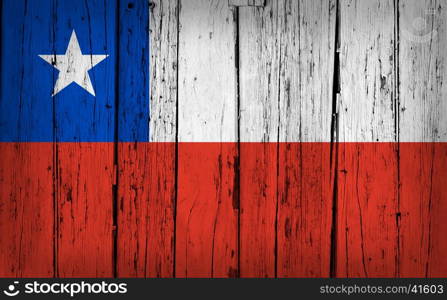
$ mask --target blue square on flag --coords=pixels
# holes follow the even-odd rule
[[[0,142],[143,142],[148,140],[149,134],[149,15],[148,0],[124,1],[116,1],[90,0],[86,1],[64,0],[45,0],[37,1],[15,0],[2,0],[0,58],[1,79],[0,84]]]

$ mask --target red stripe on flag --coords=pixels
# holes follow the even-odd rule
[[[175,155],[176,147],[175,143],[121,143],[118,149],[118,164],[119,168],[117,213],[118,221],[117,252],[117,277],[173,277],[174,249],[174,236],[175,190]]]
[[[54,273],[54,250],[53,229],[54,225],[53,194],[53,145],[36,143],[0,143],[0,259],[0,277],[52,277]]]
[[[397,276],[398,234],[397,222],[398,204],[398,156],[396,143],[344,143],[339,145],[338,166],[337,222],[336,277],[392,277]],[[409,161],[401,161],[401,163],[412,163]]]
[[[333,190],[333,161],[331,161],[331,145],[327,143],[281,143],[279,147],[278,198],[278,222],[277,237],[278,241],[277,272],[278,277],[329,277],[330,271],[331,237]]]
[[[176,220],[176,277],[237,277],[238,259],[238,200],[236,176],[237,162],[237,143],[180,143],[178,147],[178,196]]]
[[[57,276],[64,277],[113,277],[113,201],[114,167],[114,143],[58,143],[57,148],[57,196],[56,200],[57,204],[58,225],[57,266]]]
[[[275,277],[275,252],[277,201],[277,162],[278,154],[277,150],[278,146],[276,143],[242,143],[240,146],[240,183],[240,202],[241,206],[240,217],[240,273],[242,277]]]
[[[446,238],[447,228],[447,143],[405,143],[400,145],[400,214],[400,229],[399,250],[400,277],[447,277],[447,242]]]
[[[447,143],[339,143],[336,158],[329,143],[179,143],[127,143],[118,145],[117,161],[114,143],[62,143],[55,146],[50,143],[1,143],[0,148],[0,243],[0,276],[17,277],[23,276],[48,277],[56,270],[56,276],[79,277],[112,276],[115,265],[119,277],[233,277],[239,274],[244,277],[329,277],[331,262],[337,277],[369,277],[441,277],[447,275],[447,243],[444,238],[447,227]],[[113,217],[115,213],[118,221],[116,247],[114,251]],[[118,189],[115,194],[114,162],[118,163]],[[335,163],[339,167],[334,178]]]

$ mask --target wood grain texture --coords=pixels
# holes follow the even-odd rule
[[[237,156],[235,144],[237,129],[237,100],[235,58],[235,28],[233,12],[229,8],[227,2],[215,0],[185,0],[180,3],[181,7],[179,19],[179,44],[178,139],[180,143],[178,151],[178,182],[176,232],[176,277],[228,277],[237,275],[238,250],[237,231],[238,207],[233,205],[235,189],[235,167]],[[216,142],[209,146],[198,142]],[[227,146],[225,142],[232,142]]]
[[[338,225],[336,267],[336,277],[397,277],[398,238],[397,220],[397,188],[398,184],[397,165],[393,160],[396,156],[396,145],[392,143],[348,143],[340,145],[339,153],[339,165],[337,225]]]
[[[178,136],[179,142],[235,142],[237,133],[236,110],[237,105],[236,96],[235,41],[235,34],[234,19],[232,11],[224,1],[210,0],[198,0],[188,1],[184,0],[180,2],[181,7],[179,19],[179,62]]]
[[[328,148],[318,144],[314,147],[296,144],[302,142],[329,141],[331,132],[333,53],[335,34],[335,7],[333,2],[295,1],[267,1],[265,9],[240,8],[240,79],[241,185],[241,275],[252,276],[282,276],[329,276],[330,231],[332,198],[330,194],[330,161]],[[268,142],[264,148],[260,145],[246,145],[245,142]],[[302,206],[308,209],[305,216],[302,210],[296,210]],[[248,249],[259,248],[264,250],[253,253]],[[312,225],[307,226],[307,220],[311,220]]]
[[[150,12],[150,72],[150,141],[155,142],[175,142],[177,133],[176,114],[177,116],[177,69],[178,63],[177,59],[178,47],[178,13],[177,0],[155,0]]]
[[[400,224],[400,277],[430,277],[445,276],[447,268],[447,260],[443,254],[446,250],[446,240],[441,237],[447,228],[446,216],[447,194],[445,190],[447,123],[447,104],[445,100],[447,91],[444,83],[447,77],[447,70],[445,66],[447,55],[445,50],[447,43],[446,13],[447,1],[403,1],[399,5],[400,17],[399,21],[400,37],[399,57],[400,87],[399,133],[401,142],[414,142],[410,144],[405,143],[400,148],[400,174],[401,179],[400,192],[400,209],[401,213]]]
[[[35,91],[45,91],[52,93],[54,72],[43,73],[38,72],[39,67],[34,64],[35,56],[25,55],[29,50],[47,43],[54,43],[52,38],[43,40],[39,35],[40,30],[52,33],[51,1],[46,1],[42,3],[9,0],[2,1],[1,24],[1,60],[0,65],[1,69],[0,96],[0,130],[2,142],[53,141],[53,106],[50,101],[46,102],[42,101],[42,94]],[[33,19],[40,19],[39,27],[33,25]],[[6,26],[15,22],[19,22],[20,26]],[[42,64],[48,64],[42,60]]]
[[[339,104],[339,142],[396,142],[395,117],[395,99],[394,88],[395,84],[394,29],[395,18],[393,1],[389,0],[363,1],[345,0],[340,3],[341,20],[340,24],[341,54],[340,60],[341,84],[341,96]]]
[[[1,155],[0,164],[0,253],[0,277],[52,277],[54,273],[54,230],[53,175],[54,170],[53,157],[53,145],[49,143],[0,143],[0,151]]]
[[[115,105],[117,113],[115,117],[115,142],[147,142],[149,138],[150,109],[149,104],[150,67],[149,8],[149,1],[119,0],[116,13],[118,15],[117,34],[116,38],[118,43],[116,62],[115,76],[117,91],[117,95],[115,95]]]
[[[275,251],[276,237],[277,191],[277,150],[279,117],[278,106],[279,84],[279,59],[278,2],[269,0],[265,8],[239,8],[239,35],[240,113],[240,122],[239,127],[241,143],[240,148],[240,203],[241,207],[240,216],[240,271],[242,277],[275,277],[276,255]]]
[[[265,0],[228,0],[230,6],[240,6],[238,7],[245,6],[264,6],[265,4]]]
[[[446,70],[444,63],[447,57],[444,50],[447,43],[446,33],[447,1],[410,1],[401,2],[399,8],[400,15],[399,24],[400,35],[399,46],[399,61],[400,83],[399,90],[400,96],[399,129],[400,142],[447,142],[447,104],[443,97],[447,91],[443,84],[446,76]]]
[[[238,199],[235,172],[237,165],[237,146],[233,143],[179,143],[178,196],[176,227],[176,277],[238,277]]]
[[[279,106],[280,110],[280,120],[279,141],[284,142],[331,142],[331,134],[332,100],[334,69],[335,35],[336,1],[312,1],[303,0],[299,1],[281,1],[281,16],[279,21],[281,25],[281,69]]]
[[[331,231],[333,190],[331,162],[331,145],[327,143],[283,143],[279,144],[278,205],[277,246],[277,274],[278,278],[291,277],[330,277],[331,249]]]
[[[336,243],[337,247],[336,276],[347,277],[392,277],[397,275],[398,233],[396,218],[398,211],[398,161],[395,143],[385,143],[397,141],[395,128],[396,102],[394,88],[396,80],[394,44],[395,10],[393,1],[347,1],[340,1],[340,39],[341,44],[340,71],[341,94],[338,106],[339,120],[338,127],[340,146],[338,156],[339,164],[338,168],[337,231]],[[366,142],[377,142],[370,145]]]
[[[113,210],[114,158],[114,143],[100,143],[102,137],[113,142],[116,125],[115,119],[116,109],[115,103],[116,95],[116,71],[118,60],[115,55],[117,6],[115,0],[104,3],[99,1],[69,2],[60,3],[55,0],[53,8],[57,17],[53,20],[55,43],[55,47],[65,48],[68,43],[69,36],[65,27],[67,23],[77,28],[80,39],[81,48],[86,53],[109,53],[115,59],[110,59],[102,65],[105,69],[103,75],[91,71],[91,79],[98,95],[94,98],[87,93],[76,94],[78,86],[72,84],[73,95],[65,90],[51,99],[54,104],[54,140],[56,144],[55,163],[56,161],[55,192],[57,232],[56,276],[65,277],[110,277],[114,275]],[[70,134],[74,135],[69,139],[72,143],[65,142]]]
[[[447,262],[444,254],[447,246],[444,238],[447,225],[446,217],[447,197],[445,187],[447,183],[446,179],[447,145],[443,143],[400,143],[400,187],[399,191],[400,199],[400,218],[399,243],[400,247],[399,264],[399,277],[437,277],[446,275]]]
[[[114,148],[113,143],[64,143],[57,146],[57,176],[56,180],[57,190],[56,200],[57,204],[57,236],[58,240],[57,251],[57,276],[64,277],[113,277],[113,215],[112,188],[115,177],[113,164]]]
[[[121,143],[118,148],[119,156],[119,180],[117,212],[118,216],[117,265],[117,277],[173,277],[174,245],[175,178],[175,153],[176,147],[175,143]]]
[[[150,93],[150,140],[154,143],[121,143],[118,147],[118,196],[117,210],[118,225],[117,248],[117,277],[173,277],[174,267],[174,230],[175,192],[176,131],[177,79],[177,0],[161,1],[157,0],[153,2],[150,12],[150,76],[151,80]],[[146,9],[144,8],[134,7],[134,9]]]
[[[278,210],[277,245],[278,249],[277,260],[277,277],[329,277],[330,253],[331,242],[330,237],[332,213],[332,191],[330,150],[332,103],[335,41],[335,26],[336,10],[335,1],[306,1],[280,1],[281,49],[279,115],[279,138],[278,183]]]
[[[24,1],[0,0],[0,253],[0,277],[445,277],[447,270],[445,233],[447,229],[447,111],[446,92],[447,0],[216,0]],[[63,53],[75,28],[83,53],[108,54],[109,58],[89,72],[98,97],[92,97],[73,84],[48,102],[58,71],[38,58],[39,54]]]
[[[55,168],[53,143],[20,143],[33,140],[32,129],[53,121],[50,116],[44,120],[41,116],[48,116],[51,107],[35,105],[39,98],[33,91],[43,88],[34,75],[37,69],[30,63],[36,58],[15,54],[21,54],[41,43],[38,33],[39,29],[31,25],[35,18],[41,18],[40,27],[45,30],[51,31],[51,13],[46,3],[37,6],[35,2],[13,1],[1,1],[0,8],[0,157],[0,277],[53,277],[54,273],[55,256],[53,178]],[[36,130],[35,136],[45,135],[48,130]],[[51,80],[51,75],[38,74],[44,80]],[[19,26],[10,25],[15,21],[19,21]]]

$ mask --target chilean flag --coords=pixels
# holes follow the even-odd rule
[[[114,237],[117,219],[114,200],[117,196],[117,156],[114,148],[128,143],[149,143],[149,1],[63,1],[51,0],[35,1],[2,1],[1,30],[0,147],[1,249],[0,276],[113,276]]]
[[[293,99],[286,100],[286,94],[295,88],[293,80],[284,80],[281,89],[265,97],[285,100],[268,115],[261,108],[267,101],[250,88],[259,77],[265,86],[281,80],[252,75],[258,71],[239,73],[238,83],[219,72],[232,64],[243,70],[251,70],[250,57],[229,52],[210,53],[206,50],[211,42],[216,48],[235,49],[228,41],[233,30],[196,35],[191,32],[196,29],[229,24],[233,17],[226,1],[184,0],[180,11],[176,64],[164,66],[178,71],[175,84],[162,74],[153,74],[152,70],[160,70],[158,57],[150,52],[150,3],[145,0],[97,0],[79,1],[57,0],[2,0],[1,4],[0,79],[0,277],[11,277],[397,277],[446,276],[447,270],[445,230],[447,205],[447,146],[423,138],[395,140],[368,134],[368,129],[356,134],[359,125],[386,130],[388,124],[354,124],[347,116],[351,108],[343,99],[333,116],[329,110],[313,117],[300,115]],[[178,105],[169,106],[169,100],[149,93],[155,84],[177,96]],[[333,87],[308,82],[316,89],[328,108],[332,108],[332,97],[323,93]],[[241,32],[239,47],[250,47],[258,42]],[[157,13],[164,17],[169,2],[158,1]],[[247,20],[241,10],[238,27],[251,30]],[[219,10],[218,18],[211,21],[200,15]],[[302,94],[307,111],[317,101]],[[308,126],[297,135],[290,133],[306,122]],[[171,129],[174,134],[162,135],[158,126]],[[160,114],[164,104],[178,110]],[[351,74],[341,73],[341,82],[350,80]],[[161,40],[159,49],[173,50]],[[192,64],[196,75],[187,76]]]

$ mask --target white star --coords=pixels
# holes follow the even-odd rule
[[[76,83],[94,96],[96,95],[89,76],[88,71],[94,67],[99,63],[109,56],[107,55],[83,55],[79,45],[75,31],[73,30],[65,55],[38,55],[44,60],[60,71],[52,95],[54,96],[72,83]]]

